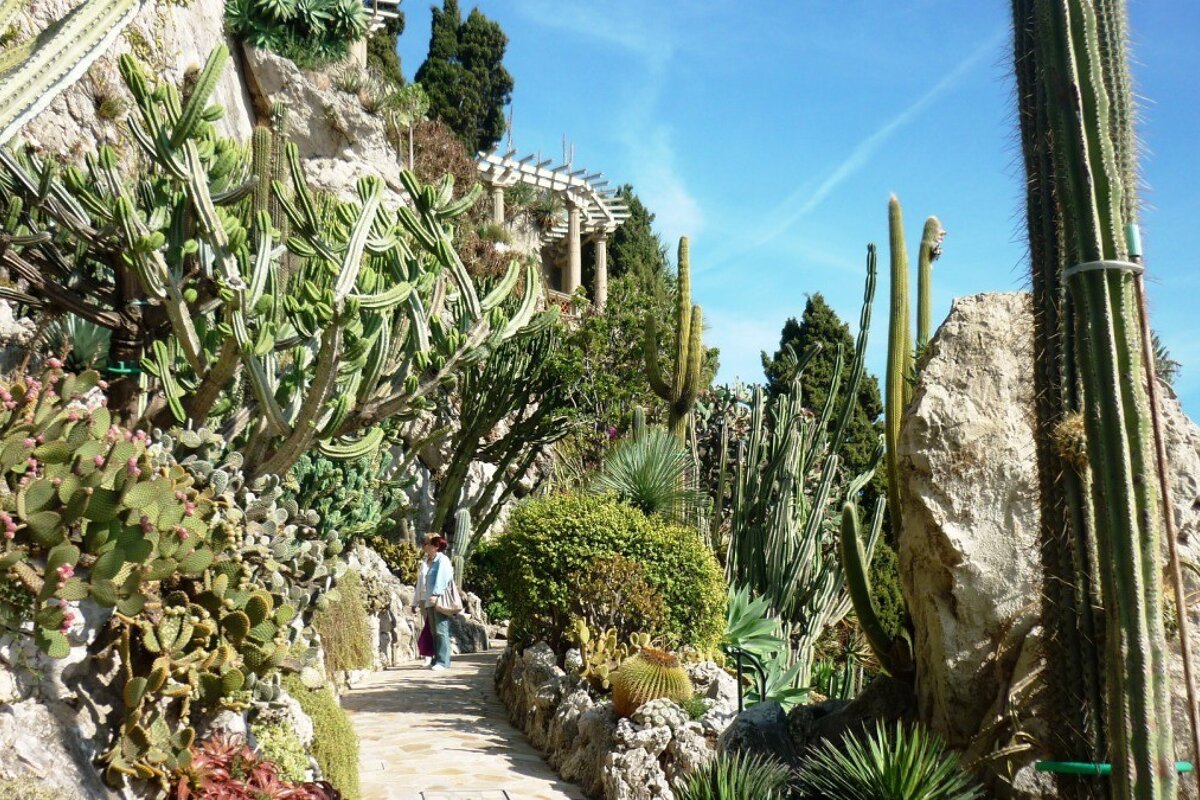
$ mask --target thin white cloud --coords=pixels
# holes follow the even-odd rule
[[[797,221],[815,209],[846,180],[866,166],[886,142],[899,130],[911,122],[952,89],[976,66],[995,51],[1008,35],[1008,31],[1001,31],[979,45],[944,77],[904,110],[892,117],[870,135],[858,143],[844,160],[831,170],[827,176],[814,187],[815,179],[811,178],[774,207],[768,214],[768,218],[773,220],[746,249],[760,246],[780,236]]]
[[[627,1],[606,6],[559,0],[519,0],[518,9],[530,20],[542,26],[624,49],[643,62],[639,83],[627,89],[630,93],[618,112],[610,117],[615,137],[626,151],[626,175],[643,201],[656,214],[656,225],[669,243],[684,234],[697,235],[704,226],[704,216],[698,201],[688,188],[679,165],[672,126],[660,118],[659,107],[671,60],[677,49],[676,33],[670,19],[651,13],[641,4]],[[606,171],[612,175],[616,171],[610,166]]]

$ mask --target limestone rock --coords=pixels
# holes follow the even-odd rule
[[[715,756],[715,730],[699,721],[693,721],[681,707],[664,698],[644,704],[629,719],[615,719],[610,699],[597,700],[578,676],[568,675],[558,668],[553,650],[541,643],[518,654],[511,646],[501,655],[496,672],[496,688],[512,719],[563,777],[578,784],[591,796],[617,797],[635,800],[673,797],[672,787]],[[694,667],[699,674],[712,676],[719,667]]]
[[[718,741],[718,749],[723,753],[750,752],[772,757],[784,764],[796,763],[796,754],[788,730],[788,721],[781,705],[774,701],[766,701],[751,706],[735,717]]]
[[[0,778],[28,778],[47,788],[52,788],[62,800],[100,800],[117,796],[102,784],[99,773],[90,761],[95,754],[86,747],[74,729],[74,721],[67,715],[56,714],[52,707],[36,700],[30,699],[14,704],[0,706]]]
[[[1039,616],[1042,585],[1033,402],[1032,311],[1028,294],[982,294],[957,300],[932,342],[904,419],[899,451],[906,504],[899,556],[904,593],[914,622],[919,716],[954,747],[965,749],[972,759],[1014,743],[1018,729],[1036,741],[1049,723],[1037,716],[1044,658]],[[1194,562],[1200,557],[1200,429],[1184,415],[1173,392],[1164,386],[1163,411],[1181,559]],[[1045,778],[1032,772],[1032,760],[1056,754],[1028,751],[995,763],[997,773],[1011,772],[1012,778],[998,779],[991,791],[1000,798],[1056,797]],[[1184,687],[1178,653],[1172,658],[1177,758],[1187,759]],[[1200,614],[1193,610],[1193,649],[1200,649]],[[1196,797],[1194,782],[1181,781],[1182,797]],[[1186,571],[1189,593],[1200,588],[1194,577]],[[997,727],[990,722],[999,718],[1009,721]]]
[[[268,51],[257,49],[247,45],[244,49],[249,70],[248,78],[255,90],[268,104],[281,102],[287,106],[287,133],[299,148],[310,183],[315,188],[330,192],[346,200],[357,200],[356,185],[359,176],[372,175],[382,178],[387,187],[389,204],[395,206],[402,202],[403,188],[399,180],[401,169],[398,155],[388,140],[383,117],[366,111],[357,96],[337,90],[326,75],[302,70],[291,61]]]
[[[362,580],[369,616],[368,621],[376,670],[398,665],[417,659],[416,641],[423,624],[421,617],[409,608],[413,590],[392,574],[381,556],[368,546],[357,542],[346,554],[347,564]]]
[[[233,51],[238,46],[224,35],[224,0],[192,0],[182,3],[171,0],[148,0],[131,23],[88,71],[85,76],[59,95],[50,106],[22,129],[20,136],[39,151],[77,157],[101,143],[118,144],[125,140],[124,120],[133,102],[118,72],[117,61],[120,54],[131,53],[145,64],[148,71],[178,84],[190,70],[202,66],[210,53],[223,42]],[[215,123],[220,134],[247,141],[255,121],[251,102],[234,58],[230,60],[215,89],[213,101],[225,109],[223,117]],[[32,35],[76,5],[76,0],[27,0],[15,21],[22,35]],[[125,160],[132,155],[133,148],[117,148]]]
[[[1024,327],[1017,321],[1030,315],[1029,295],[1013,293],[960,298],[932,342],[902,427],[899,451],[903,473],[903,532],[899,554],[904,592],[916,632],[915,651],[920,715],[953,746],[961,746],[973,735],[994,697],[993,662],[1011,660],[1034,622],[1039,583],[1037,478],[1033,446],[1031,325]]]

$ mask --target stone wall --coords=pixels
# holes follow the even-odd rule
[[[686,664],[698,697],[705,698],[709,709],[695,722],[676,703],[658,699],[641,707],[629,719],[617,719],[610,700],[596,697],[578,675],[560,668],[555,652],[542,642],[520,652],[511,646],[504,651],[496,668],[495,684],[513,724],[524,732],[563,778],[580,785],[589,796],[611,800],[674,800],[674,785],[715,756],[717,738],[733,718],[736,707],[735,680],[713,663]],[[567,653],[566,664],[579,664],[578,650]]]

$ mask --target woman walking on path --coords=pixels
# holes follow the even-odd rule
[[[450,665],[450,617],[440,612],[436,607],[441,596],[450,586],[454,578],[454,571],[452,563],[445,553],[449,543],[446,538],[436,534],[431,534],[426,537],[424,548],[425,552],[430,561],[426,581],[424,596],[426,605],[426,624],[433,629],[435,652],[431,669],[436,670],[446,670]]]
[[[423,623],[422,629],[418,637],[417,643],[419,655],[423,658],[424,666],[431,666],[435,653],[433,623],[428,619],[427,608],[427,579],[433,556],[424,551],[419,562],[411,607],[414,612],[420,610]]]

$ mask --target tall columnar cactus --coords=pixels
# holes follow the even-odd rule
[[[932,303],[931,299],[932,287],[932,264],[941,254],[941,244],[945,233],[937,217],[932,216],[926,219],[919,248],[918,261],[918,292],[916,350],[919,354],[928,343],[931,333]]]
[[[898,637],[894,638],[887,633],[874,609],[870,579],[870,563],[868,552],[878,538],[883,519],[883,502],[880,498],[873,513],[871,530],[866,546],[863,540],[856,504],[852,501],[843,504],[839,545],[839,553],[849,595],[858,621],[878,661],[889,674],[898,678],[911,671],[912,664],[907,642]]]
[[[788,660],[797,667],[794,674],[799,686],[808,686],[817,641],[825,629],[843,618],[851,607],[840,562],[832,552],[836,546],[837,509],[870,482],[884,453],[881,442],[869,467],[859,475],[845,476],[838,455],[862,376],[876,276],[875,249],[868,249],[868,271],[850,386],[841,387],[842,355],[839,351],[827,402],[816,417],[804,408],[800,388],[803,375],[803,361],[795,373],[791,390],[769,400],[761,387],[756,389],[751,405],[750,431],[735,475],[727,569],[732,585],[749,589],[767,600],[793,648]],[[864,556],[869,561],[874,545],[871,541]]]
[[[894,532],[899,533],[901,522],[901,508],[902,498],[898,448],[903,413],[912,400],[916,368],[915,355],[927,345],[930,336],[932,264],[940,255],[944,232],[938,219],[931,216],[925,222],[918,253],[918,320],[915,344],[912,335],[912,311],[910,303],[909,262],[906,249],[901,205],[893,194],[888,207],[890,266],[890,309],[885,401],[886,464],[888,480],[888,506]]]
[[[78,5],[40,34],[28,41],[15,44],[0,52],[0,124],[0,146],[5,145],[23,125],[44,109],[64,90],[77,81],[137,14],[143,5],[142,0],[88,0]],[[24,3],[20,0],[0,0],[0,30],[7,29]]]
[[[678,251],[678,284],[675,341],[676,355],[673,374],[669,382],[663,377],[658,344],[658,322],[653,315],[647,317],[644,345],[648,379],[654,392],[668,404],[668,429],[682,443],[686,443],[688,424],[701,384],[701,376],[705,352],[702,342],[702,308],[691,304],[689,243],[687,237],[680,237]]]
[[[906,249],[901,206],[894,194],[890,199],[888,209],[890,264],[890,291],[888,357],[885,379],[885,434],[888,487],[888,505],[894,530],[899,530],[901,501],[898,449],[902,416],[912,396],[911,379],[914,367],[909,284],[909,263]]]
[[[356,457],[379,444],[381,420],[421,409],[435,389],[531,322],[541,293],[535,267],[512,264],[508,275],[482,297],[452,246],[453,221],[468,209],[478,192],[453,201],[451,179],[427,187],[407,172],[401,178],[412,204],[392,211],[383,203],[384,183],[374,176],[359,180],[357,201],[345,202],[309,191],[295,146],[282,148],[278,132],[256,131],[249,164],[239,144],[217,137],[211,123],[222,111],[207,103],[229,54],[220,47],[203,67],[185,103],[175,85],[155,85],[131,57],[122,57],[121,70],[137,105],[128,131],[150,168],[132,178],[120,171],[115,151],[105,146],[81,168],[70,167],[60,176],[54,162],[0,152],[0,200],[14,244],[0,252],[0,262],[30,285],[24,301],[72,313],[113,331],[110,368],[151,373],[160,392],[144,413],[148,424],[216,424],[244,453],[251,474],[283,473],[311,446],[332,457]],[[140,396],[135,378],[120,377],[109,392],[136,401]],[[136,402],[114,402],[114,410],[131,420],[141,413]],[[286,166],[286,180],[273,179],[268,197],[258,182]],[[526,290],[519,303],[508,301],[523,272]],[[73,280],[75,270],[99,277],[96,281]],[[281,226],[292,232],[284,245],[277,242]],[[62,232],[50,242],[48,229]]]
[[[1099,579],[1099,591],[1063,599],[1072,603],[1046,618],[1071,638],[1087,627],[1086,605],[1101,601],[1104,609],[1104,729],[1110,737],[1114,797],[1159,800],[1176,796],[1169,682],[1164,631],[1159,547],[1163,513],[1154,477],[1156,465],[1135,281],[1131,267],[1131,231],[1136,231],[1136,168],[1132,108],[1125,49],[1125,6],[1120,0],[1013,0],[1022,141],[1028,176],[1029,227],[1037,303],[1039,378],[1052,392],[1051,401],[1039,406],[1039,428],[1045,433],[1047,412],[1083,411],[1089,468],[1064,480],[1062,493],[1047,499],[1071,522],[1071,541],[1057,548],[1060,563],[1069,550],[1076,589],[1089,588],[1093,569]],[[1049,345],[1054,336],[1064,339],[1061,351]],[[1076,493],[1090,484],[1090,496]]]

